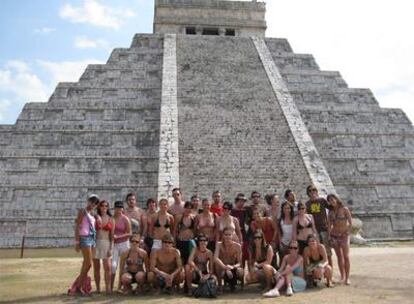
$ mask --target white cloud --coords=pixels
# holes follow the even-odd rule
[[[71,61],[55,62],[43,60],[37,60],[38,65],[42,68],[48,73],[50,74],[50,86],[56,86],[58,82],[76,82],[80,77],[88,64],[98,64],[103,62],[93,59],[85,59],[87,60],[75,61]]]
[[[57,30],[55,28],[45,27],[41,27],[43,28],[38,28],[33,31],[37,34],[48,34]]]
[[[8,116],[6,113],[8,112],[11,106],[11,101],[7,99],[1,99],[0,102],[0,121],[4,121],[7,120]]]
[[[106,27],[115,29],[119,29],[126,18],[130,18],[136,15],[132,10],[124,8],[115,8],[108,6],[103,5],[96,0],[84,0],[83,5],[78,7],[75,7],[70,4],[66,3],[60,10],[59,14],[61,18],[69,20],[74,23],[87,23],[95,26],[102,27]]]
[[[77,36],[79,37],[75,37],[75,47],[83,49],[88,48],[108,48],[108,43],[106,40],[102,39],[97,39],[95,40],[87,38],[89,37],[83,36]]]
[[[0,69],[0,93],[5,94],[11,94],[16,96],[20,103],[31,101],[44,101],[47,97],[47,88],[36,74],[32,72],[29,66],[23,61],[12,60],[12,61],[7,62],[4,68]]]
[[[382,107],[401,107],[409,116],[414,123],[414,113],[412,103],[414,103],[414,92],[411,88],[414,83],[414,41],[411,37],[414,26],[414,20],[411,16],[413,5],[412,1],[397,0],[393,2],[382,0],[349,0],[345,1],[307,0],[293,0],[288,1],[274,0],[267,2],[267,21],[268,25],[267,36],[288,38],[295,52],[313,54],[321,69],[340,71],[343,77],[350,87],[371,88]]]

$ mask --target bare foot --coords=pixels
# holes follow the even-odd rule
[[[345,284],[349,286],[351,283],[349,279],[346,279]]]

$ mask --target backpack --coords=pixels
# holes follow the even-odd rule
[[[211,277],[204,282],[200,282],[200,283],[197,288],[193,290],[193,296],[196,298],[216,298],[217,296],[217,284],[215,279]]]

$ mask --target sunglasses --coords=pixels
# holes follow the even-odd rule
[[[311,189],[308,191],[313,192],[317,192],[317,189]]]
[[[132,240],[129,242],[134,243],[138,243],[140,242],[136,240]]]
[[[109,208],[109,206],[107,205],[102,205],[99,207],[104,208]]]
[[[307,208],[300,207],[302,208],[298,208],[298,210],[305,210]]]
[[[164,241],[161,243],[169,244],[173,244],[173,242],[171,241]]]
[[[200,239],[199,242],[207,242],[207,239]]]
[[[257,239],[262,239],[262,237],[260,236],[256,236],[254,237],[255,241]]]
[[[299,248],[297,247],[289,247],[289,249],[294,249],[295,250]]]

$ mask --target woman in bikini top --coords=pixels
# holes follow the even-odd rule
[[[233,207],[231,203],[226,201],[223,205],[223,212],[222,216],[218,218],[217,222],[218,226],[216,230],[217,235],[216,236],[216,240],[217,242],[222,240],[222,236],[224,229],[229,228],[232,230],[232,235],[233,233],[232,240],[239,243],[243,242],[240,226],[237,218],[234,217],[230,215],[231,211]]]
[[[294,219],[292,225],[292,239],[297,240],[301,242],[306,242],[309,235],[313,233],[316,233],[316,230],[312,215],[306,213],[306,206],[305,204],[301,202],[298,206],[298,214]]]
[[[178,240],[183,241],[187,241],[193,239],[195,234],[195,216],[192,212],[192,206],[191,202],[186,202],[184,205],[184,213],[181,215],[177,215],[176,218],[177,225],[175,227],[175,235],[177,239]]]
[[[167,234],[171,234],[172,229],[174,225],[174,217],[166,211],[168,211],[168,201],[165,199],[161,199],[159,203],[159,207],[160,209],[157,213],[153,215],[151,222],[150,231],[151,234],[155,240],[161,240],[163,236]]]
[[[203,211],[203,212],[196,216],[196,229],[198,234],[201,233],[205,234],[209,241],[215,241],[216,216],[211,212],[210,211],[210,203],[207,199],[203,199],[202,203]]]
[[[344,206],[341,200],[335,195],[331,194],[326,198],[332,208],[329,212],[328,219],[328,226],[330,229],[330,242],[334,249],[337,256],[338,266],[341,277],[341,281],[348,285],[350,284],[349,276],[351,264],[349,255],[350,247],[350,234],[352,230],[352,217],[348,208]]]

